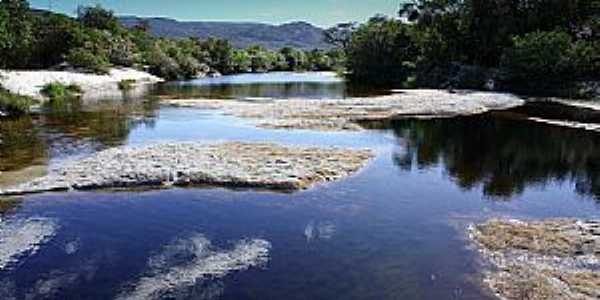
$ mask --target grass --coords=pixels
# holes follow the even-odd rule
[[[22,96],[10,93],[10,92],[0,87],[0,111],[1,111],[10,115],[20,115],[28,113],[30,110],[31,105],[35,102],[32,98],[26,96]]]
[[[118,88],[122,91],[128,91],[133,89],[135,84],[136,84],[136,80],[132,79],[123,79],[125,80],[121,80],[118,84]]]
[[[81,87],[73,84],[69,85],[65,85],[61,83],[52,83],[45,85],[41,91],[42,94],[50,99],[50,101],[59,101],[77,98],[82,92]]]

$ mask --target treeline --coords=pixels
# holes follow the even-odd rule
[[[326,31],[328,40],[344,49],[348,57],[347,66],[349,77],[357,81],[421,87],[490,88],[523,91],[549,91],[583,82],[597,82],[600,78],[600,0],[416,0],[402,2],[398,18],[376,16],[363,25],[341,24]]]
[[[133,67],[147,70],[155,75],[168,79],[189,79],[209,73],[220,73],[225,74],[251,72],[333,70],[343,67],[344,53],[339,50],[325,51],[321,50],[305,51],[289,48],[274,51],[258,46],[253,46],[246,49],[236,49],[226,40],[215,39],[201,40],[192,38],[184,39],[174,39],[156,38],[150,35],[147,24],[142,23],[131,29],[123,27],[113,13],[100,7],[79,7],[76,18],[50,12],[31,10],[27,0],[0,0],[0,68],[16,69],[49,68],[67,62],[70,66],[99,73],[105,73],[113,66]]]

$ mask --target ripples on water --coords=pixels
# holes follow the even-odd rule
[[[0,270],[0,299],[112,299],[121,298],[232,299],[489,299],[478,285],[478,262],[463,235],[466,224],[495,216],[536,217],[597,217],[600,194],[600,136],[594,132],[533,123],[523,118],[533,112],[526,107],[507,112],[432,121],[412,120],[365,124],[366,132],[330,133],[258,129],[251,122],[195,109],[162,107],[156,100],[129,100],[118,104],[97,102],[92,105],[73,104],[47,108],[46,113],[20,119],[0,121],[0,184],[34,176],[33,167],[45,168],[110,147],[121,145],[140,145],[168,141],[270,141],[295,145],[318,145],[373,148],[379,155],[364,171],[348,179],[294,194],[284,194],[207,188],[128,192],[84,192],[31,195],[3,216],[0,233],[0,263],[9,266]],[[229,89],[227,97],[296,97],[306,93],[300,88],[288,94],[285,87],[262,82],[256,92],[232,78],[223,78],[211,85]],[[340,82],[314,83],[318,87],[309,91],[317,97]],[[203,86],[188,93],[211,95]]]

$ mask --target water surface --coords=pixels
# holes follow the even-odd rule
[[[164,97],[222,99],[288,99],[292,98],[313,99],[340,99],[352,97],[386,94],[388,91],[353,85],[348,85],[339,77],[335,73],[327,72],[313,73],[273,72],[262,74],[245,74],[177,82],[171,82],[157,86],[154,93]]]
[[[177,141],[268,141],[291,145],[309,145],[372,148],[378,155],[362,172],[344,180],[318,186],[311,190],[288,194],[214,188],[56,193],[29,196],[2,217],[2,227],[10,229],[23,223],[52,225],[41,228],[53,229],[39,248],[25,253],[0,271],[0,299],[121,299],[135,296],[134,292],[165,284],[163,274],[195,273],[209,269],[211,258],[220,257],[216,265],[227,263],[220,254],[239,261],[222,274],[190,281],[177,277],[182,286],[167,293],[149,294],[155,298],[184,299],[493,299],[480,287],[479,258],[464,236],[467,224],[500,215],[523,218],[567,217],[598,218],[600,193],[600,138],[599,133],[527,122],[527,109],[442,120],[409,120],[364,124],[368,131],[337,133],[259,129],[252,122],[197,109],[164,107],[154,100],[134,100],[119,104],[74,105],[64,108],[50,108],[46,114],[11,121],[1,120],[0,179],[37,165],[42,169],[110,147]],[[256,239],[270,243],[268,261],[252,261],[253,243]],[[243,246],[248,255],[240,257],[235,250]],[[315,83],[325,90],[330,83]]]

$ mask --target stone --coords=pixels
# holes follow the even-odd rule
[[[435,118],[477,114],[483,113],[491,110],[503,110],[524,104],[523,100],[515,96],[508,94],[486,92],[460,91],[452,93],[440,90],[393,90],[391,95],[361,98],[309,100],[305,99],[288,99],[264,101],[246,101],[203,99],[184,99],[164,100],[163,103],[174,106],[219,110],[228,115],[256,120],[258,127],[278,129],[306,129],[324,131],[357,131],[363,129],[358,123],[368,121],[378,121],[396,118]]]
[[[154,187],[166,186],[209,185],[229,187],[243,187],[290,191],[306,189],[317,183],[337,180],[354,173],[366,165],[372,155],[371,150],[352,150],[333,148],[287,147],[264,143],[243,143],[232,142],[219,144],[182,143],[178,144],[159,144],[141,148],[123,147],[109,149],[95,154],[88,158],[68,163],[64,166],[50,171],[48,175],[23,184],[0,191],[0,195],[18,195],[54,191],[82,190],[147,186]]]
[[[485,223],[470,227],[470,236],[478,245],[484,258],[491,264],[492,268],[486,272],[484,281],[493,292],[502,299],[547,299],[588,300],[600,298],[600,221],[587,221],[567,219],[555,219],[526,222],[515,220],[494,219]]]

